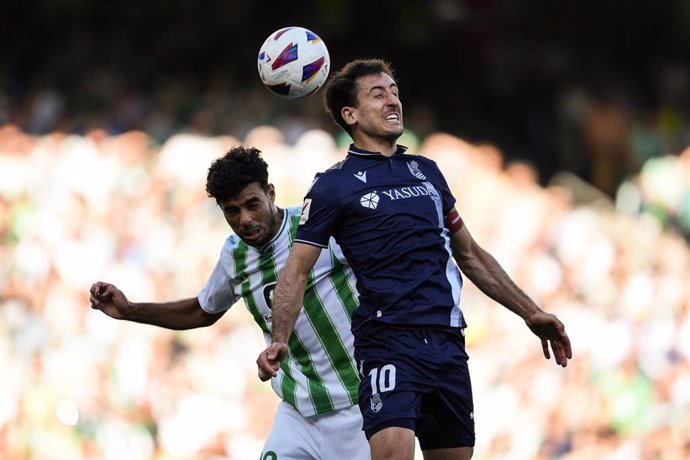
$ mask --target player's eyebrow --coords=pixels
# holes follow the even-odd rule
[[[249,206],[258,204],[260,201],[259,197],[255,196],[253,196],[245,201],[243,204],[245,205],[243,206]]]
[[[386,88],[385,86],[381,85],[378,85],[371,87],[368,91],[369,94],[375,90],[385,90]],[[398,85],[396,83],[392,83],[388,88],[392,90],[395,89],[397,90],[398,89]]]

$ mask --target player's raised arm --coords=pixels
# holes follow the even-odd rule
[[[161,303],[136,303],[129,301],[123,292],[112,284],[99,281],[90,286],[90,299],[91,307],[101,311],[112,318],[153,325],[176,330],[182,330],[208,326],[216,322],[225,313],[213,314],[205,312],[201,307],[197,297]]]
[[[559,365],[566,367],[568,359],[572,359],[572,351],[569,338],[561,321],[554,315],[546,312],[539,308],[529,296],[517,286],[492,255],[479,246],[463,223],[457,230],[452,233],[451,242],[454,257],[463,273],[485,294],[521,317],[532,331],[536,335],[541,339],[543,352],[546,359],[550,359],[549,343],[553,352],[554,358]]]
[[[274,293],[272,315],[272,344],[258,356],[257,362],[259,369],[259,376],[263,381],[276,376],[280,364],[288,352],[288,341],[301,308],[309,273],[318,258],[321,248],[307,244],[296,242],[292,247],[286,264],[280,276]]]

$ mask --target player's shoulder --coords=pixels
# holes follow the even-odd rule
[[[348,160],[347,158],[334,164],[326,170],[316,173],[309,187],[307,194],[314,193],[334,193],[342,187],[338,186],[343,182],[342,178],[347,176],[348,166]]]
[[[405,158],[409,161],[415,161],[419,163],[420,164],[429,164],[436,165],[436,162],[432,159],[426,156],[422,153],[407,153],[406,151],[403,155],[404,159]]]
[[[245,257],[250,250],[248,245],[239,236],[232,234],[226,238],[223,245],[220,254],[219,261],[225,268],[234,266],[238,258]]]
[[[301,207],[299,206],[292,206],[284,208],[288,219],[294,218],[294,216],[299,216],[301,212]]]
[[[287,222],[288,232],[280,232],[277,238],[278,240],[282,237],[287,237],[289,233],[294,233],[299,223],[302,211],[302,206],[293,206],[285,208],[285,221]]]
[[[349,157],[337,162],[331,166],[321,173],[324,175],[337,176],[348,170],[352,162]]]
[[[405,153],[404,158],[411,170],[416,170],[423,174],[425,173],[430,174],[442,174],[438,165],[433,159],[427,157],[422,154],[411,154]]]
[[[248,245],[238,236],[232,233],[225,241],[223,248],[224,251],[232,252],[245,249]]]

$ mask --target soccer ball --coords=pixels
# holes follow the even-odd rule
[[[261,46],[258,56],[258,70],[261,80],[265,86],[275,94],[288,99],[302,98],[314,93],[321,87],[328,77],[330,65],[330,57],[325,43],[313,32],[302,27],[294,26],[280,29],[269,36]]]

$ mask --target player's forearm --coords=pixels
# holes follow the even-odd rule
[[[135,322],[159,326],[164,328],[176,330],[183,330],[207,326],[213,323],[220,315],[215,316],[205,313],[201,308],[196,297],[169,302],[161,303],[136,303],[130,302],[124,319]]]
[[[272,313],[272,342],[278,342],[287,343],[300,311],[303,300],[307,279],[307,274],[295,273],[289,271],[285,268],[274,293]]]
[[[542,310],[514,282],[495,259],[487,252],[480,248],[475,251],[476,256],[462,267],[463,271],[474,284],[486,295],[524,319]]]

